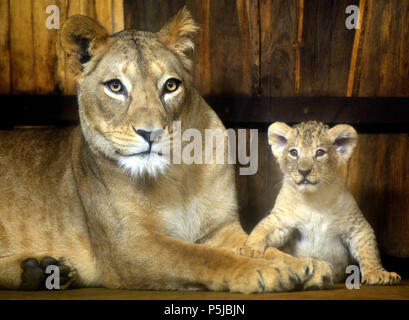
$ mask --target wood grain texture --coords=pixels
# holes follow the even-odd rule
[[[101,300],[141,300],[142,306],[140,309],[137,301],[132,306],[136,305],[139,312],[144,312],[139,310],[146,308],[154,319],[163,317],[163,312],[164,308],[158,308],[158,304],[146,300],[373,300],[409,300],[409,280],[403,280],[399,286],[361,286],[359,290],[350,290],[346,288],[344,283],[336,284],[334,288],[329,290],[315,290],[271,293],[249,294],[242,294],[226,292],[196,291],[152,291],[130,290],[121,290],[98,288],[88,288],[64,290],[58,291],[54,290],[48,291],[22,291],[0,290],[0,300],[7,300],[9,299],[18,300]],[[246,310],[246,316],[253,315],[254,309]],[[392,303],[388,303],[395,306],[399,306],[403,309],[407,305]],[[90,309],[93,316],[98,313],[95,309]],[[354,303],[355,307],[362,309],[362,305]],[[348,315],[352,312],[350,308],[346,308]],[[364,310],[365,314],[367,314],[367,310]],[[302,312],[306,313],[303,308]],[[289,306],[292,304],[285,304]]]
[[[392,256],[409,258],[409,191],[408,187],[409,175],[408,165],[409,161],[409,134],[404,134],[360,134],[357,148],[345,171],[347,182],[362,211],[375,230],[382,252]]]
[[[346,28],[345,23],[347,16],[344,11],[348,5],[357,5],[360,1],[342,0],[335,0],[333,1],[322,0],[318,1],[304,1],[304,21],[301,48],[301,53],[300,88],[298,94],[302,96],[346,96],[350,61],[353,44],[355,29],[350,30]]]
[[[298,37],[299,29],[302,25],[302,5],[302,1],[298,0],[282,1],[274,1],[262,0],[260,3],[260,28],[261,38],[260,42],[261,46],[260,54],[261,64],[261,86],[260,90],[262,95],[270,96],[292,96],[296,95],[297,89],[297,56],[299,59],[300,45]]]
[[[156,31],[183,6],[187,6],[202,29],[197,39],[195,58],[195,85],[202,94],[240,94],[278,96],[408,96],[409,92],[409,11],[409,0],[372,1],[362,0],[323,0],[315,1],[293,0],[206,0],[202,1],[186,0],[142,0],[138,1],[124,0],[3,0],[1,4],[0,49],[1,93],[40,93],[59,92],[70,94],[75,92],[74,82],[66,67],[61,49],[52,45],[56,42],[56,31],[43,28],[46,17],[45,6],[53,3],[60,8],[61,24],[69,16],[75,14],[85,14],[97,19],[111,32],[119,31],[125,27]],[[360,5],[361,28],[349,30],[345,27],[346,7],[351,4]]]
[[[0,21],[3,21],[0,24],[0,87],[0,93],[5,94],[9,93],[11,88],[11,72],[10,68],[11,64],[10,59],[10,23],[10,18],[9,1],[0,1]]]
[[[31,3],[33,4],[32,11],[33,50],[34,58],[33,65],[35,81],[35,93],[45,94],[53,91],[55,86],[55,77],[56,53],[57,31],[56,29],[48,29],[45,24],[48,14],[46,14],[46,8],[50,5],[55,5],[55,0],[36,0]]]
[[[409,36],[409,0],[392,0],[388,1],[366,1],[363,16],[361,36],[360,38],[353,87],[351,94],[354,96],[408,96],[409,92],[409,54],[408,56],[409,46],[408,38]]]
[[[54,29],[48,29],[45,24],[47,17],[46,8],[50,5],[56,5],[60,10],[60,26],[70,16],[76,14],[83,14],[97,19],[111,32],[123,31],[124,25],[124,9],[122,0],[1,0],[0,5],[0,48],[1,52],[0,59],[0,93],[32,93],[43,94],[52,93],[75,94],[75,82],[66,66],[64,53],[58,42],[58,31]]]
[[[188,0],[154,1],[133,1],[125,0],[125,11],[126,26],[147,30],[156,31],[180,8],[185,5],[192,11],[194,17],[202,27],[197,43],[195,70],[195,85],[202,94],[243,94],[275,96],[407,96],[409,84],[408,41],[408,13],[409,1],[323,0],[315,1],[293,0],[246,0],[226,1],[206,0],[201,2]],[[348,5],[356,5],[360,7],[361,26],[358,30],[346,28],[345,23],[348,15],[345,11]]]
[[[36,84],[36,79],[34,69],[33,23],[32,18],[32,1],[20,0],[9,1],[10,5],[10,49],[11,71],[12,69],[11,80],[12,92],[17,93],[22,93],[35,92]]]

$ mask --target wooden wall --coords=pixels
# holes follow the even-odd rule
[[[294,97],[316,96],[339,97],[409,97],[409,0],[155,0],[0,0],[0,93],[75,94],[75,85],[65,66],[64,56],[57,42],[57,31],[45,29],[46,5],[55,4],[60,8],[61,24],[68,16],[79,13],[96,18],[112,33],[128,27],[155,32],[186,4],[201,27],[196,41],[194,78],[196,86],[203,96],[243,95],[249,97]],[[399,257],[409,257],[409,169],[409,140],[408,129],[395,133],[360,134],[359,146],[345,171],[346,178],[363,211],[376,230],[383,252]],[[280,184],[280,175],[267,146],[265,130],[269,123],[265,123],[259,136],[259,171],[255,176],[238,177],[241,209],[244,223],[248,230],[271,209]],[[345,27],[346,7],[352,4],[360,7],[361,28],[349,30]],[[337,116],[330,120],[336,124]],[[385,104],[385,115],[389,108]],[[235,105],[227,106],[233,110]],[[286,120],[279,117],[275,120]]]
[[[203,95],[214,94],[234,94],[288,96],[409,96],[409,41],[409,0],[315,0],[311,1],[297,0],[137,0],[0,0],[0,93],[54,93],[75,94],[74,83],[65,70],[64,56],[57,44],[57,31],[45,28],[45,8],[52,3],[60,7],[61,23],[69,16],[75,14],[85,14],[97,19],[111,32],[119,31],[125,27],[156,31],[185,4],[190,9],[202,29],[197,39],[195,73],[195,84]],[[353,4],[359,6],[361,14],[361,28],[349,30],[345,26],[346,15],[345,8]]]
[[[0,93],[28,93],[45,94],[52,93],[75,94],[75,84],[66,67],[64,54],[57,40],[57,29],[47,30],[45,23],[47,18],[46,7],[50,5],[58,5],[60,12],[60,24],[62,25],[66,18],[75,14],[83,14],[98,19],[109,31],[114,32],[124,29],[123,0],[0,0]]]
[[[308,0],[282,0],[278,1],[266,0],[172,0],[168,1],[153,0],[149,1],[125,1],[125,27],[156,31],[185,4],[190,9],[202,30],[197,40],[196,57],[196,85],[203,94],[257,94],[279,96],[409,96],[409,40],[409,0]],[[348,16],[345,12],[347,5],[359,5],[361,17],[361,28],[349,30],[345,26],[345,21]]]

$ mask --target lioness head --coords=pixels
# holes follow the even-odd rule
[[[81,126],[86,140],[94,151],[101,152],[135,175],[148,173],[154,175],[165,170],[170,160],[161,151],[166,145],[170,146],[172,122],[180,117],[186,105],[191,85],[191,61],[187,55],[194,45],[193,38],[198,29],[187,9],[182,9],[174,18],[157,33],[144,32],[133,30],[127,30],[110,35],[100,24],[90,18],[78,15],[70,17],[64,24],[60,36],[62,46],[67,54],[69,67],[76,77],[77,83]]]
[[[278,122],[272,124],[268,130],[268,138],[274,155],[278,161],[286,182],[296,185],[301,191],[311,191],[315,190],[320,186],[324,186],[330,184],[340,173],[341,165],[350,158],[357,142],[357,134],[353,127],[346,125],[337,125],[330,129],[327,125],[313,121],[309,121],[290,127],[284,123]]]

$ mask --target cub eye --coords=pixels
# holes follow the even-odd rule
[[[291,156],[296,158],[297,156],[298,158],[298,151],[295,149],[291,149],[289,152],[289,153]]]
[[[316,152],[316,157],[321,157],[325,155],[326,153],[326,151],[322,149],[318,149]]]
[[[105,85],[108,89],[114,93],[118,94],[123,92],[124,90],[124,88],[120,80],[116,79],[112,80],[111,80],[105,83]]]
[[[167,80],[164,87],[165,93],[170,93],[175,91],[179,88],[181,81],[175,78],[172,78]]]

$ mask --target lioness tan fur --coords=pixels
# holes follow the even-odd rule
[[[310,121],[296,125],[292,128],[284,123],[276,122],[269,127],[268,136],[272,151],[278,162],[283,173],[283,184],[272,212],[259,223],[251,233],[247,241],[246,246],[242,251],[253,256],[261,255],[267,246],[272,246],[298,257],[311,257],[329,262],[334,271],[334,280],[339,282],[345,279],[348,265],[359,263],[362,275],[362,283],[372,285],[380,285],[397,284],[400,280],[400,276],[393,272],[388,272],[382,267],[375,237],[374,231],[366,220],[346,185],[341,167],[351,156],[357,142],[357,134],[353,127],[346,125],[338,125],[332,128],[314,121]]]
[[[330,272],[326,263],[311,259],[297,259],[273,249],[268,251],[264,259],[253,259],[231,253],[233,246],[243,246],[248,237],[239,224],[233,166],[226,164],[171,164],[158,150],[160,145],[169,144],[172,139],[172,121],[180,120],[183,128],[195,128],[203,132],[205,128],[225,129],[220,120],[192,86],[191,62],[188,57],[197,28],[189,12],[184,8],[158,33],[129,30],[110,35],[95,20],[82,16],[73,16],[66,21],[61,31],[61,43],[69,58],[69,63],[78,83],[79,110],[81,125],[75,128],[0,132],[0,287],[5,288],[38,289],[34,278],[43,280],[41,273],[45,256],[54,258],[70,270],[64,281],[65,286],[100,286],[112,288],[169,290],[202,289],[247,292],[278,291],[312,287],[325,287],[331,283]],[[167,139],[162,139],[163,130],[170,132]],[[149,139],[155,133],[155,142]]]

